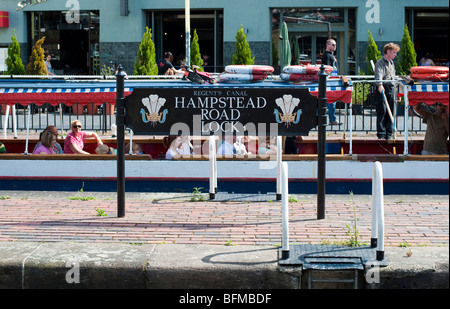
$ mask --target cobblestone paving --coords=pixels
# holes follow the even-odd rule
[[[187,194],[126,193],[126,218],[117,218],[117,193],[81,192],[48,192],[0,191],[0,241],[25,241],[50,242],[71,241],[75,242],[130,243],[218,244],[277,245],[281,244],[281,202],[271,200],[254,202],[248,201],[190,201],[192,196]],[[341,243],[349,240],[348,229],[356,221],[360,241],[369,244],[371,233],[371,196],[330,195],[326,197],[326,218],[318,221],[316,195],[293,195],[289,206],[290,242],[300,244]],[[385,196],[385,245],[390,246],[408,245],[449,246],[449,196]]]

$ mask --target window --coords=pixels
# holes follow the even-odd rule
[[[68,75],[83,74],[99,74],[99,45],[100,15],[99,11],[80,11],[80,23],[68,23],[65,17],[67,12],[63,11],[50,11],[46,12],[29,12],[29,38],[30,50],[37,40],[45,37],[43,49],[52,56],[52,66],[56,74],[64,74]]]
[[[355,62],[354,55],[356,42],[355,41],[355,9],[339,8],[294,8],[290,9],[272,9],[272,38],[274,47],[279,51],[279,40],[280,26],[283,21],[287,22],[292,53],[297,47],[294,45],[298,44],[299,55],[293,54],[293,64],[298,63],[305,64],[309,63],[314,64],[319,64],[321,56],[325,49],[327,40],[329,35],[328,31],[331,30],[331,37],[336,40],[338,45],[336,51],[340,70],[339,74],[355,74]],[[278,63],[273,63],[273,65],[278,65]]]

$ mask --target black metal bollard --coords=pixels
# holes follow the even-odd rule
[[[117,197],[118,207],[117,216],[120,218],[125,217],[125,143],[124,139],[125,123],[125,111],[124,84],[124,80],[126,75],[121,65],[119,65],[118,70],[116,74],[116,93],[117,125]]]
[[[325,68],[322,63],[319,74],[319,83],[318,106],[319,113],[318,126],[318,181],[317,204],[317,219],[325,219],[325,192],[326,158],[325,150],[326,146],[326,123],[327,117],[326,113],[327,109],[326,84],[326,79],[327,75],[325,72]]]

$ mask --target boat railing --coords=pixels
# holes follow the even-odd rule
[[[85,129],[100,132],[107,134],[111,132],[111,125],[116,124],[115,104],[107,104],[97,105],[92,103],[82,106],[78,104],[68,106],[63,102],[57,106],[46,103],[40,106],[30,103],[29,107],[31,114],[29,130],[39,132],[51,125],[65,132],[70,132],[70,123],[76,119],[82,121]],[[331,125],[327,127],[327,131],[335,133],[349,131],[369,134],[376,132],[375,90],[373,76],[351,76],[353,90],[352,111],[350,116],[348,111],[349,105],[338,101],[336,105],[336,114],[338,125]],[[26,131],[27,117],[27,107],[18,103],[14,105],[16,118],[6,117],[7,105],[0,102],[1,115],[0,130],[6,128],[14,133]],[[99,76],[62,76],[38,77],[46,82],[71,81],[78,82],[87,81],[108,82],[115,80],[115,76]],[[393,111],[397,128],[404,128],[405,110],[400,97]],[[414,133],[425,132],[426,128],[419,117],[409,117],[409,131]],[[154,76],[127,76],[128,80],[156,80],[177,81],[182,77]],[[7,82],[12,78],[26,81],[36,78],[36,76],[0,76],[0,82]],[[313,128],[312,132],[318,130]]]
[[[408,155],[408,156],[389,154],[355,154],[351,155],[327,154],[326,158],[328,162],[335,161],[382,162],[395,162],[418,161],[449,161],[449,155]],[[13,153],[1,153],[0,160],[47,160],[51,161],[60,160],[117,160],[117,155],[108,155],[92,154],[88,155],[80,154],[35,154]],[[249,157],[248,155],[243,156],[237,155],[230,156],[214,155],[215,161],[260,161],[262,162],[272,160],[276,163],[277,159],[258,155]],[[287,155],[283,154],[280,160],[284,162],[301,161],[317,161],[319,155],[315,154],[305,154]],[[210,155],[181,155],[180,157],[171,161],[211,161]],[[151,161],[166,160],[159,158],[153,157],[149,154],[131,155],[126,154],[125,160],[144,161]],[[217,177],[217,171],[215,171],[215,177]],[[217,183],[213,187],[217,187]]]

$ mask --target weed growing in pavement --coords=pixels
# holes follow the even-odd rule
[[[107,215],[103,209],[97,208],[96,207],[97,216],[107,216]]]
[[[12,199],[11,198],[10,196],[0,196],[0,200]]]
[[[69,197],[69,200],[79,200],[84,201],[95,200],[95,198],[93,197]]]
[[[346,235],[350,237],[350,239],[348,243],[351,247],[356,247],[362,245],[362,244],[358,239],[359,235],[359,231],[357,227],[357,223],[358,219],[356,216],[356,209],[355,204],[353,198],[353,193],[354,192],[350,191],[350,195],[352,199],[352,204],[354,216],[353,218],[352,225],[348,224],[346,225],[347,229],[347,231]]]
[[[206,199],[201,191],[201,190],[205,188],[201,187],[193,187],[194,191],[192,192],[190,201],[192,202],[199,201],[203,201]]]
[[[290,204],[291,203],[298,203],[298,201],[295,197],[289,196],[288,200]]]
[[[228,240],[225,244],[225,246],[234,246],[234,243],[233,245],[232,240]]]
[[[404,247],[405,248],[410,246],[411,245],[407,242],[402,242],[404,243],[401,243],[400,242],[399,247]]]

